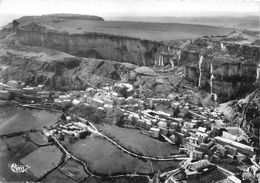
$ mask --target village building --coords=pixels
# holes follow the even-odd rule
[[[250,146],[237,142],[232,140],[217,136],[218,137],[214,137],[216,141],[216,144],[219,144],[223,146],[227,145],[231,146],[238,149],[236,150],[240,153],[248,156],[251,157],[254,155],[254,148]]]

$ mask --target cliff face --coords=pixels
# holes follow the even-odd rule
[[[22,44],[50,48],[65,52],[75,56],[112,60],[121,62],[125,62],[132,63],[138,65],[144,65],[148,66],[153,65],[156,59],[158,59],[158,54],[163,47],[163,44],[156,42],[146,40],[142,40],[134,38],[124,37],[104,34],[94,33],[77,34],[59,33],[40,28],[34,28],[38,26],[35,24],[33,29],[24,28],[22,29],[18,29],[17,34],[19,39]]]
[[[216,93],[220,102],[226,101],[236,97],[244,92],[252,90],[256,86],[255,84],[259,83],[259,76],[260,70],[259,63],[260,47],[256,45],[250,45],[248,40],[243,39],[239,42],[236,41],[237,37],[231,40],[227,41],[228,37],[229,36],[221,38],[207,38],[194,40],[193,43],[186,46],[185,50],[182,50],[181,57],[181,64],[185,65],[185,75],[187,79],[191,81],[200,88],[208,90],[209,92]]]
[[[213,72],[214,77],[213,86],[213,92],[217,94],[222,100],[228,99],[236,97],[239,93],[242,93],[246,91],[250,91],[253,87],[253,85],[256,80],[256,65],[253,63],[243,63],[239,62],[241,63],[224,63],[216,67]]]
[[[243,57],[248,59],[252,59],[258,61],[260,60],[260,46],[256,45],[246,45],[231,43],[224,43],[225,46],[227,50],[230,54],[236,54]]]
[[[221,50],[222,44],[221,40],[215,41],[211,41],[199,39],[192,42],[188,46],[181,50],[179,64],[186,66],[186,78],[194,82],[196,86],[200,85],[200,87],[209,91],[217,94],[220,101],[225,101],[237,96],[237,94],[252,88],[252,84],[259,78],[257,72],[257,67],[259,59],[259,47],[255,46],[224,42],[225,51]],[[27,45],[56,49],[70,54],[76,56],[112,60],[120,62],[124,62],[131,63],[142,66],[142,65],[151,66],[159,62],[162,52],[169,52],[169,47],[162,43],[134,38],[98,33],[70,34],[66,32],[60,32],[47,26],[33,22],[17,29],[17,36],[22,44]],[[200,57],[201,53],[208,49],[212,49],[216,52],[213,54],[205,54],[201,62]],[[177,52],[178,48],[172,52]],[[195,46],[195,49],[190,49]],[[221,54],[214,54],[221,52]]]
[[[217,94],[219,101],[226,101],[235,97],[240,93],[242,93],[251,89],[256,80],[257,72],[257,67],[256,63],[248,61],[234,60],[228,57],[221,56],[223,57],[207,57],[203,58],[201,65],[197,62],[192,62],[194,63],[185,67],[186,72],[185,73],[186,78],[194,82],[198,87],[200,82],[200,87]],[[212,86],[210,85],[212,80]]]
[[[200,62],[199,61],[199,56],[200,58],[199,52],[192,51],[186,50],[182,50],[180,56],[180,64],[183,65],[190,65],[195,62],[196,63]]]

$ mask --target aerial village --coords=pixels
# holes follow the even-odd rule
[[[32,86],[24,86],[24,83],[18,82],[13,80],[1,84],[0,98],[3,100],[10,100],[17,103],[22,106],[43,109],[59,110],[63,111],[62,115],[59,121],[50,127],[44,127],[42,132],[50,142],[55,140],[61,143],[67,139],[71,143],[88,136],[93,133],[101,134],[92,123],[85,119],[76,117],[66,109],[74,106],[82,108],[84,118],[88,119],[89,116],[94,114],[96,121],[108,121],[122,128],[130,128],[139,129],[142,133],[155,139],[165,141],[178,147],[179,153],[171,156],[175,158],[184,158],[183,162],[179,166],[183,171],[178,171],[174,170],[157,176],[159,182],[169,183],[183,181],[211,171],[215,169],[219,169],[229,176],[225,179],[218,182],[227,182],[240,183],[247,177],[260,180],[260,172],[259,149],[253,146],[249,137],[246,132],[239,127],[227,125],[223,113],[219,112],[215,107],[207,107],[197,106],[188,102],[185,98],[178,98],[177,96],[170,98],[142,98],[142,91],[134,89],[132,84],[125,82],[118,82],[111,86],[105,86],[101,88],[96,88],[90,87],[83,91],[60,92],[44,90],[44,85]],[[158,106],[168,106],[167,110],[160,109]],[[232,170],[235,166],[237,170],[235,175]],[[91,108],[91,114],[85,112]]]
[[[226,183],[260,182],[260,128],[256,125],[247,124],[243,126],[227,118],[228,111],[218,103],[218,95],[213,91],[214,79],[213,70],[214,64],[212,60],[208,61],[208,56],[219,58],[233,64],[233,58],[226,49],[231,44],[243,47],[243,43],[238,43],[221,41],[222,37],[207,36],[196,40],[189,41],[189,45],[186,50],[171,45],[156,55],[157,59],[152,67],[136,65],[131,71],[113,82],[97,86],[90,83],[84,90],[57,90],[43,83],[18,80],[3,77],[0,86],[0,101],[7,101],[24,109],[36,109],[56,112],[61,114],[55,123],[36,130],[41,133],[49,144],[42,146],[28,155],[22,158],[20,162],[34,166],[31,171],[39,180],[54,169],[58,169],[68,177],[78,177],[70,170],[64,170],[63,165],[72,159],[83,166],[84,172],[92,177],[103,178],[116,178],[124,176],[136,177],[141,176],[146,178],[152,183],[165,183],[198,182],[197,179],[217,170],[217,181],[211,182]],[[72,153],[68,147],[83,139],[87,139],[93,136],[97,136],[105,140],[124,153],[138,160],[156,162],[178,161],[178,167],[168,169],[163,172],[153,170],[153,165],[151,165],[152,173],[140,173],[136,172],[119,174],[101,174],[94,173],[83,160]],[[165,142],[168,146],[178,149],[166,157],[162,154],[151,155],[135,151],[127,146],[124,142],[107,135],[103,127],[107,125],[116,126],[117,129],[133,129],[147,138],[154,140],[148,142]],[[65,159],[62,165],[44,170],[34,164],[43,150],[54,143]],[[235,100],[237,111],[248,108],[249,102],[244,99]],[[259,111],[258,107],[252,103],[253,109],[250,114],[242,117],[259,120],[255,114]],[[205,95],[209,105],[205,105],[195,96],[199,93]],[[184,56],[193,58],[181,60],[193,60],[191,64],[179,63],[181,59],[181,51]],[[198,65],[200,79],[193,78],[194,69]],[[203,82],[209,84],[208,93],[202,89]],[[221,85],[220,89],[225,91],[229,89],[241,91],[231,87],[227,89]],[[3,134],[0,138],[12,137],[12,134]],[[204,63],[208,68],[208,72],[202,72]],[[79,182],[87,178],[82,176],[74,182]],[[254,74],[252,80],[259,80],[259,71],[255,79]],[[170,93],[167,87],[171,87],[176,92]],[[75,148],[84,151],[81,148],[84,144],[79,145]],[[154,89],[155,83],[163,87]],[[259,50],[259,46],[255,46],[252,50]],[[33,29],[39,25],[33,23]],[[149,90],[144,85],[151,85]],[[38,80],[33,75],[32,80]],[[46,160],[52,166],[52,161]],[[244,60],[239,57],[241,64]],[[191,79],[197,80],[192,84]],[[231,35],[237,36],[235,31]],[[222,77],[219,83],[224,82]],[[240,116],[238,112],[234,117]],[[55,151],[49,150],[50,154]],[[160,93],[158,90],[165,90]],[[195,45],[196,49],[191,49]],[[98,67],[102,67],[103,62]],[[169,84],[169,80],[174,81]],[[149,83],[152,79],[156,80]],[[93,60],[97,62],[101,60]]]

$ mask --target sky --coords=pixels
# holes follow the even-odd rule
[[[12,19],[27,15],[37,15],[57,13],[64,13],[85,14],[101,16],[106,19],[110,19],[114,17],[131,16],[211,16],[215,15],[220,16],[226,15],[230,16],[235,15],[259,15],[260,9],[259,1],[245,0],[194,0],[0,0],[0,26],[4,23],[10,22]]]

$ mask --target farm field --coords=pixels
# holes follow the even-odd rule
[[[120,144],[128,149],[132,150],[132,151],[137,153],[141,153],[144,155],[162,157],[168,157],[172,154],[178,154],[178,151],[179,152],[177,147],[172,145],[167,142],[163,142],[156,139],[154,139],[146,135],[142,134],[139,130],[133,129],[121,128],[114,125],[110,125],[104,124],[104,125],[100,127],[102,131],[110,137],[111,137]]]
[[[192,179],[187,179],[187,183],[203,183],[214,182],[222,180],[228,177],[221,171],[217,169],[213,171],[212,171],[197,177],[198,178]]]
[[[32,142],[40,146],[49,144],[51,143],[47,141],[49,140],[40,132],[36,132],[34,133],[29,133],[28,137],[29,137]]]
[[[60,162],[62,158],[62,152],[55,146],[46,146],[40,148],[20,160],[25,165],[29,164],[27,165],[31,166],[30,172],[31,171],[36,177],[40,178],[48,172],[57,166]]]
[[[84,179],[84,182],[91,183],[145,183],[147,182],[147,178],[143,177],[125,177],[110,179],[98,178],[90,177],[86,177],[88,178]]]
[[[119,173],[124,173],[128,172],[130,173],[135,172],[146,173],[150,173],[151,171],[150,163],[134,158],[129,155],[124,153],[112,144],[105,140],[99,137],[95,137],[91,136],[83,140],[79,140],[73,144],[69,145],[67,148],[74,156],[83,160],[89,165],[90,169],[98,173],[108,174]]]
[[[22,137],[24,136],[17,136],[15,137],[5,138],[1,138],[0,141],[0,173],[3,178],[7,181],[12,181],[10,182],[19,181],[36,181],[37,179],[33,174],[29,172],[21,174],[19,174],[12,172],[9,166],[13,163],[16,163],[17,165],[21,165],[20,159],[26,156],[38,148],[38,147],[33,144],[33,143],[27,141]]]
[[[76,182],[81,180],[85,178],[87,175],[85,171],[84,170],[83,166],[76,162],[71,160],[69,160],[66,164],[59,168],[59,171],[66,175],[67,176],[71,178],[71,180],[77,181]]]
[[[57,169],[53,171],[44,178],[43,177],[42,182],[58,183],[69,183],[73,182],[73,180],[68,178],[67,176],[62,173]]]
[[[46,111],[40,110],[34,110],[18,108],[15,107],[10,110],[1,112],[0,119],[0,135],[12,133],[22,131],[26,131],[32,129],[40,129],[44,126],[49,126],[55,123],[58,119],[59,115],[57,114]]]
[[[177,168],[181,162],[182,161],[168,161],[164,162],[152,162],[152,165],[155,172],[161,171],[162,172],[172,170]]]
[[[156,171],[159,170],[164,170],[170,167],[176,168],[180,162],[176,161],[155,163],[151,163],[151,161],[146,161],[140,160],[129,155],[125,153],[120,150],[115,146],[101,137],[91,136],[83,140],[79,140],[73,144],[66,145],[68,150],[75,156],[86,162],[89,166],[91,170],[97,173],[109,174],[120,173],[131,173],[135,172],[142,173],[152,173],[152,170]]]

